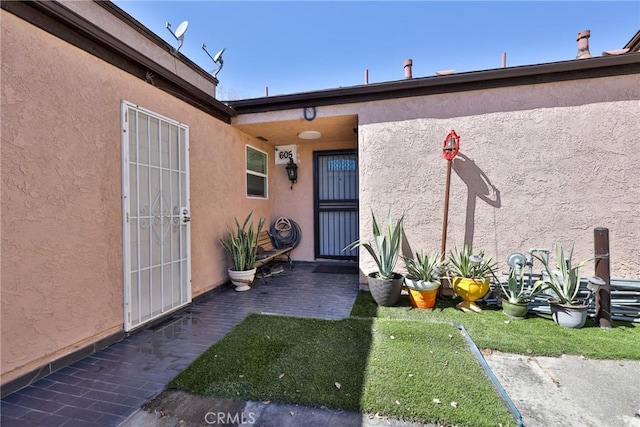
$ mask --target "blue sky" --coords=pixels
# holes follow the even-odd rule
[[[212,55],[225,46],[224,67],[219,74],[218,99],[244,99],[264,96],[267,85],[270,96],[364,84],[364,73],[368,68],[369,84],[404,79],[403,60],[413,58],[413,77],[433,76],[436,71],[453,69],[457,72],[474,71],[501,67],[501,53],[506,51],[508,67],[574,59],[577,52],[576,33],[586,29],[591,30],[590,51],[593,56],[600,56],[602,51],[622,48],[640,28],[640,1],[552,1],[436,2],[432,1],[388,2],[358,1],[353,2],[309,1],[149,1],[115,0],[114,3],[173,46],[179,45],[165,26],[166,20],[176,29],[180,22],[188,20],[189,26],[180,52],[207,71],[213,70],[216,66],[201,48],[203,41]]]

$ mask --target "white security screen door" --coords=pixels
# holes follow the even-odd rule
[[[189,172],[188,127],[123,101],[122,110],[123,200],[124,298],[125,332],[188,304],[191,300],[190,249]]]

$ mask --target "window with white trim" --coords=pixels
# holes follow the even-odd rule
[[[247,145],[246,148],[246,173],[247,197],[267,198],[268,179],[267,170],[267,153]]]

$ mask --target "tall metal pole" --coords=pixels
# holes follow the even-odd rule
[[[441,253],[441,260],[444,261],[445,257],[446,245],[446,241],[448,222],[449,195],[450,193],[450,184],[452,165],[452,161],[448,159],[447,164],[447,170],[446,187],[445,194],[444,213],[442,234]]]
[[[611,300],[610,277],[610,264],[609,241],[609,229],[602,227],[598,227],[594,229],[594,246],[595,268],[595,275],[601,278],[606,284],[599,287],[595,297],[595,302],[596,318],[600,327],[606,329],[611,328]]]

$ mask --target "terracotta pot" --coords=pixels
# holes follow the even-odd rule
[[[588,306],[583,304],[573,305],[560,304],[557,300],[551,299],[549,301],[552,317],[555,323],[561,326],[569,328],[579,328],[583,327],[586,321]]]
[[[509,317],[515,319],[525,319],[528,312],[528,306],[529,306],[528,302],[520,303],[512,303],[507,300],[503,299],[502,304],[503,312]]]
[[[237,271],[231,268],[227,270],[232,283],[236,286],[235,291],[246,291],[250,290],[250,284],[254,281],[257,269],[255,268],[250,270],[242,271]]]
[[[464,311],[471,311],[478,312],[482,311],[474,302],[486,295],[489,289],[489,278],[481,279],[475,279],[459,277],[452,277],[452,284],[454,291],[464,300],[456,306]]]
[[[377,272],[368,274],[368,282],[370,291],[377,304],[381,306],[392,306],[397,304],[401,294],[403,281],[404,277],[398,273],[394,273],[393,279],[389,280],[382,279],[377,277],[378,273]]]

